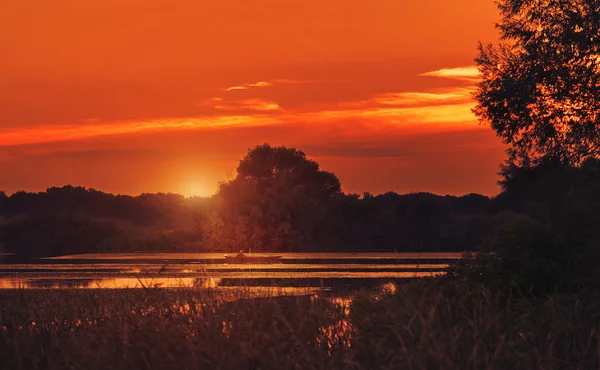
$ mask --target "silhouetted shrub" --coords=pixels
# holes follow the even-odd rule
[[[570,244],[569,240],[550,226],[525,216],[517,216],[512,220],[505,222],[497,231],[494,236],[487,238],[480,246],[477,254],[466,254],[463,259],[450,268],[448,276],[452,278],[476,280],[482,282],[496,290],[512,290],[526,295],[537,296],[557,292],[572,292],[584,286],[587,280],[585,271],[580,264],[582,253],[582,249],[577,245]]]

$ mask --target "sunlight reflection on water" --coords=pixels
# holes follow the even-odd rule
[[[202,258],[222,258],[222,253],[203,254],[167,253],[145,254],[133,253],[129,254],[109,254],[66,256],[50,261],[46,259],[38,263],[16,264],[0,264],[0,289],[11,289],[18,288],[33,289],[102,288],[106,289],[135,288],[209,288],[224,286],[278,286],[297,287],[370,286],[387,282],[439,275],[447,268],[448,261],[442,258],[457,257],[454,253],[364,253],[284,254],[284,258],[295,258],[294,263],[272,264],[228,264],[206,260],[202,263]],[[184,258],[200,258],[196,260],[188,260]]]
[[[216,271],[234,271],[238,270],[249,271],[259,271],[263,270],[280,271],[288,271],[323,270],[323,271],[340,269],[345,270],[359,269],[363,270],[368,269],[378,270],[411,269],[437,269],[441,270],[449,266],[446,264],[379,264],[375,265],[371,264],[355,264],[351,263],[339,264],[330,263],[326,264],[234,264],[118,264],[110,264],[83,263],[81,264],[0,264],[0,270],[5,272],[16,271],[29,271],[33,272],[46,271],[56,271],[85,272],[108,271],[127,273],[155,273],[164,268],[164,271],[170,273],[192,273]]]
[[[452,252],[425,252],[421,253],[409,252],[399,252],[397,253],[387,252],[381,253],[276,253],[286,259],[290,258],[301,259],[316,259],[359,258],[365,259],[396,258],[408,258],[412,259],[429,258],[439,259],[440,258],[446,258],[457,259],[461,257],[462,253]],[[67,260],[72,259],[150,259],[222,259],[226,252],[215,252],[213,253],[114,253],[82,254],[68,255],[56,257],[49,257],[46,259],[63,259]],[[268,256],[274,253],[252,253],[253,256]]]
[[[6,289],[23,288],[27,289],[46,288],[89,288],[93,289],[140,288],[172,288],[197,287],[198,283],[196,278],[115,278],[89,279],[69,279],[35,278],[28,279],[12,278],[4,278],[0,280],[0,289]],[[217,286],[220,279],[211,278],[207,279],[203,279],[201,287],[213,287]]]
[[[376,271],[370,272],[283,272],[285,273],[252,271],[253,272],[224,272],[209,274],[203,274],[202,278],[196,277],[90,277],[44,274],[37,275],[33,274],[0,278],[0,289],[78,288],[103,288],[107,289],[128,288],[181,288],[200,287],[207,288],[219,286],[224,279],[232,279],[241,281],[238,285],[243,285],[244,281],[259,280],[270,281],[272,286],[274,282],[280,281],[285,285],[296,285],[293,281],[328,279],[348,281],[353,280],[386,279],[401,279],[434,276],[441,272],[380,272]]]

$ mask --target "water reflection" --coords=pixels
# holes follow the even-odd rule
[[[336,259],[345,258],[378,259],[393,259],[397,258],[402,259],[460,259],[463,253],[457,252],[386,252],[374,253],[276,253],[282,255],[284,259]],[[217,260],[223,258],[224,252],[206,253],[182,253],[180,252],[168,253],[136,252],[138,253],[119,253],[77,254],[45,258],[49,260],[73,260],[82,259],[91,260],[95,259],[104,260],[116,260],[157,259],[169,259],[173,260],[177,259],[182,260],[186,259],[193,260],[213,259]],[[253,256],[267,256],[272,255],[272,253],[252,253]]]
[[[332,263],[322,264],[297,264],[289,265],[281,264],[277,265],[265,264],[171,264],[107,264],[82,263],[78,264],[0,264],[0,273],[109,273],[132,274],[148,273],[153,274],[159,273],[164,274],[190,274],[220,272],[307,272],[323,272],[327,271],[334,272],[406,272],[441,271],[448,267],[448,264],[366,264],[336,264]]]
[[[271,285],[271,286],[250,285],[240,284],[236,285],[226,282],[225,286],[221,286],[223,279],[215,278],[116,278],[94,279],[39,279],[35,278],[31,279],[9,278],[0,279],[0,289],[64,289],[68,288],[95,289],[132,289],[179,288],[204,289],[214,288],[227,289],[235,288],[252,290],[254,292],[262,291],[272,293],[276,293],[276,295],[288,294],[292,295],[305,294],[325,291],[324,287],[284,286]]]
[[[27,289],[60,288],[118,289],[125,288],[213,288],[219,286],[244,286],[253,287],[260,286],[283,287],[299,287],[366,286],[380,285],[388,281],[404,281],[412,278],[435,275],[435,273],[416,272],[412,273],[326,273],[319,274],[303,273],[290,274],[264,273],[254,273],[232,274],[224,273],[199,277],[95,277],[35,276],[19,277],[20,276],[0,278],[0,289]]]
[[[204,288],[225,287],[313,287],[318,288],[343,287],[348,288],[380,286],[388,281],[399,282],[422,277],[440,275],[448,265],[443,259],[457,256],[453,254],[437,253],[424,254],[412,253],[378,253],[356,254],[345,253],[311,254],[285,254],[288,263],[278,264],[224,264],[218,260],[223,254],[173,254],[110,254],[67,256],[57,258],[6,264],[0,264],[0,289],[85,288],[95,289],[100,288]]]
[[[5,278],[0,279],[0,289],[32,289],[55,288],[75,288],[98,289],[146,288],[209,288],[218,286],[219,278],[208,278],[204,279],[194,278],[139,278],[119,277],[115,278],[89,279],[87,278],[74,279],[58,278],[51,279],[41,278]]]
[[[0,289],[11,289],[16,288],[20,289],[43,288],[57,288],[61,289],[76,288],[89,288],[93,280],[89,279],[47,279],[42,278],[38,279],[0,279]]]

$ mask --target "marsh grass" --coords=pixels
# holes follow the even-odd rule
[[[255,298],[250,291],[225,292],[213,289],[9,290],[0,291],[0,357],[4,369],[321,369],[600,369],[600,300],[595,295],[579,296],[556,296],[537,302],[492,294],[481,285],[442,282],[433,279],[397,287],[357,292],[348,307],[348,300],[327,297],[298,296]]]

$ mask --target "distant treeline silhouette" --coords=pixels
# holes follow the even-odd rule
[[[115,195],[81,187],[66,186],[37,193],[17,192],[9,196],[0,192],[1,241],[2,251],[34,256],[41,256],[77,253],[149,251],[275,251],[279,252],[458,251],[473,251],[483,240],[509,221],[526,217],[547,223],[579,213],[586,217],[572,221],[585,228],[583,235],[590,235],[600,207],[596,207],[600,179],[597,160],[590,160],[577,169],[556,163],[528,169],[516,168],[506,170],[502,193],[492,199],[475,193],[459,197],[419,193],[401,195],[391,192],[375,196],[368,194],[344,194],[335,175],[321,170],[299,150],[265,144],[252,149],[240,163],[237,176],[233,180],[221,184],[217,194],[209,198],[196,197],[188,198],[175,194],[145,194],[134,196]]]
[[[61,188],[49,188],[46,192],[34,193],[18,192],[9,197],[0,192],[0,215],[3,219],[0,234],[3,251],[37,256],[76,253],[146,251],[236,251],[240,249],[258,251],[434,251],[441,250],[454,251],[471,250],[476,244],[483,229],[491,221],[484,217],[491,202],[489,198],[473,194],[461,197],[442,196],[426,193],[401,195],[391,192],[378,196],[350,194],[339,194],[329,201],[325,219],[319,219],[318,230],[314,230],[315,235],[299,235],[298,239],[313,239],[312,244],[296,241],[303,249],[290,248],[281,241],[276,245],[264,239],[263,245],[232,230],[232,236],[221,241],[218,234],[223,222],[217,219],[219,198],[186,198],[173,194],[144,194],[136,197],[115,195],[81,187],[66,186]],[[282,220],[272,219],[273,225],[261,225],[256,227],[278,228]],[[306,219],[317,215],[307,213]],[[231,229],[242,227],[230,224]]]

